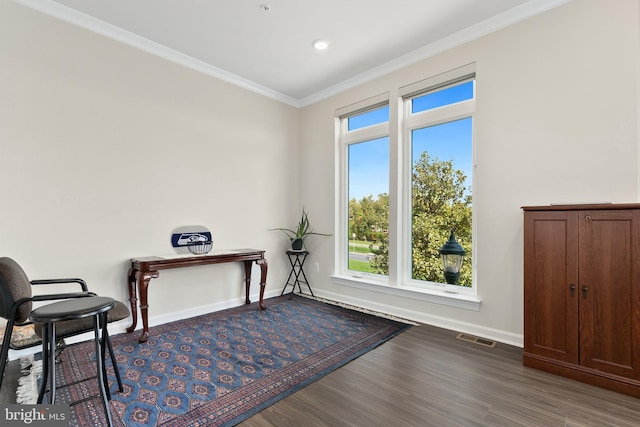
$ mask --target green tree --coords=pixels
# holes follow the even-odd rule
[[[350,239],[354,236],[359,239],[365,226],[364,223],[364,219],[362,209],[360,203],[354,198],[349,201],[349,234],[348,238]]]
[[[453,161],[441,161],[436,157],[431,157],[428,152],[424,152],[415,164],[412,179],[412,275],[413,279],[444,283],[441,260],[439,250],[447,240],[451,231],[454,230],[458,241],[465,250],[466,255],[458,284],[464,286],[472,286],[471,260],[472,256],[472,198],[469,189],[465,187],[466,176],[462,171],[453,169]],[[371,263],[375,273],[388,275],[388,238],[383,241],[375,258]]]
[[[375,201],[371,195],[364,197],[359,201],[355,199],[351,199],[349,203],[349,238],[352,238],[355,233],[355,239],[367,241],[374,243],[379,241],[388,230],[388,194],[380,194]]]

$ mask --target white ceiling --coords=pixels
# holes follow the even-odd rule
[[[565,3],[570,0],[320,0],[102,0],[13,0],[19,3],[207,73],[296,106],[303,106],[365,81]],[[316,39],[327,39],[331,46],[326,51],[315,51],[310,44]]]

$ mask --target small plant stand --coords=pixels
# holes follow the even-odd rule
[[[301,289],[301,283],[305,284],[309,291],[311,296],[315,296],[309,284],[303,269],[304,263],[309,253],[307,250],[287,250],[286,252],[291,266],[291,270],[287,280],[282,290],[281,295],[284,295],[285,291],[288,286],[292,286],[292,290],[290,293],[295,292],[295,288],[297,284],[300,293],[303,293]]]

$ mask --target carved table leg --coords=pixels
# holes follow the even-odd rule
[[[132,325],[125,330],[129,333],[132,333],[135,329],[137,325],[137,309],[136,302],[137,304],[136,281],[136,277],[137,269],[131,268],[128,272],[128,282],[129,298],[132,316]]]
[[[245,287],[246,293],[245,304],[249,304],[251,303],[250,298],[250,287],[251,279],[252,261],[244,261],[245,273]]]
[[[151,271],[145,272],[140,272],[138,276],[138,289],[140,296],[140,306],[143,328],[143,330],[139,340],[140,343],[146,342],[148,338],[148,286],[151,279],[159,277],[159,272],[155,270]]]
[[[262,310],[265,310],[266,308],[263,301],[264,293],[266,285],[267,271],[268,264],[266,259],[263,258],[256,261],[256,263],[260,266],[261,272],[260,290],[259,305]]]

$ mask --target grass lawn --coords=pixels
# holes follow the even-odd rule
[[[368,261],[349,260],[349,269],[351,270],[363,272],[373,273],[373,270]]]
[[[356,241],[350,240],[349,243],[349,252],[370,253],[371,251],[371,247],[370,249],[371,242],[361,241]],[[374,245],[374,248],[377,249],[379,245]]]

